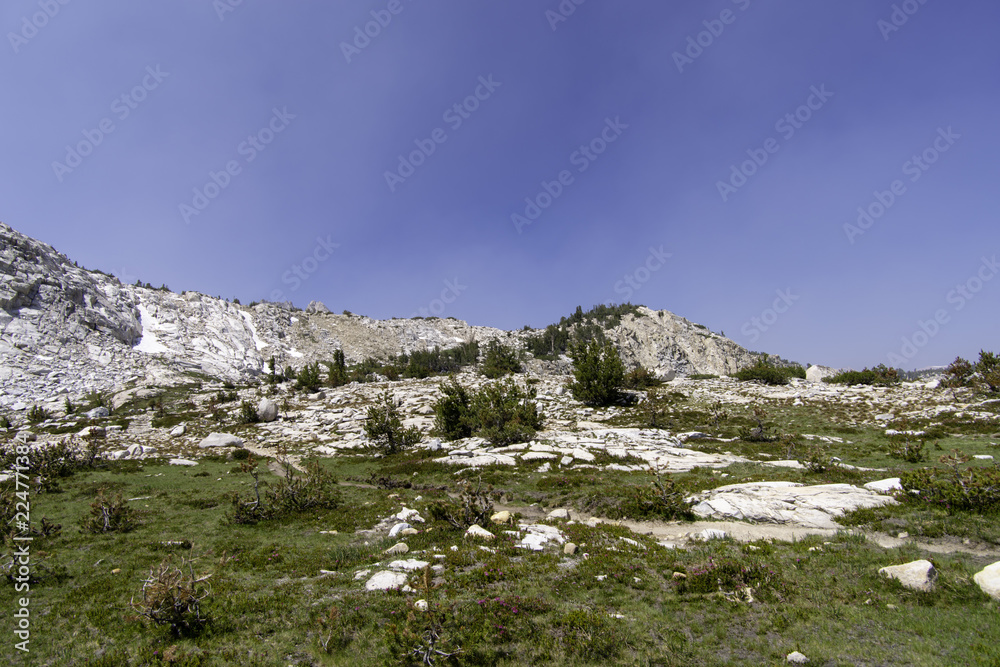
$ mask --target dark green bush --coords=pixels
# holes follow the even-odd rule
[[[885,367],[884,363],[870,369],[866,367],[861,371],[848,370],[822,380],[827,383],[853,385],[888,385],[897,383],[901,380],[897,369]]]
[[[494,340],[488,344],[480,372],[489,379],[496,379],[508,374],[515,374],[521,372],[522,367],[517,350]]]
[[[624,366],[615,347],[608,341],[601,343],[595,339],[586,345],[580,344],[573,347],[571,354],[573,361],[575,381],[570,387],[574,397],[588,405],[605,406],[613,404],[621,398],[621,391],[624,384]]]
[[[346,360],[343,351],[338,349],[334,351],[332,362],[323,362],[327,367],[327,385],[334,387],[338,387],[349,383],[349,375],[347,371]]]
[[[434,404],[435,418],[435,432],[446,440],[450,441],[472,436],[474,426],[471,414],[471,398],[467,389],[453,379],[448,383],[440,385],[440,390],[445,395]]]
[[[393,454],[408,448],[419,442],[422,436],[419,429],[413,427],[404,429],[398,409],[399,405],[393,397],[390,391],[386,390],[379,398],[377,404],[368,408],[367,415],[364,427],[367,437],[372,441],[373,445],[385,454]]]
[[[435,405],[435,433],[448,440],[453,440],[474,435],[483,437],[497,446],[529,441],[542,426],[543,418],[534,402],[536,391],[532,388],[523,391],[512,379],[485,384],[478,392],[473,394],[453,380],[439,387],[444,395]]]
[[[29,424],[37,424],[45,421],[51,418],[51,414],[43,407],[35,405],[27,412],[26,418]]]
[[[1000,392],[1000,357],[994,353],[981,350],[979,360],[974,364],[960,357],[956,358],[946,371],[944,386],[953,388],[968,387],[978,391],[989,393],[995,393]]]
[[[629,389],[642,390],[661,385],[663,382],[653,373],[646,368],[640,365],[628,372],[624,378],[624,386]]]
[[[250,400],[243,400],[240,406],[240,410],[238,419],[238,423],[245,424],[251,424],[258,423],[260,420],[256,406]]]
[[[770,385],[782,385],[787,384],[790,377],[805,378],[805,369],[798,365],[784,366],[776,366],[765,358],[757,361],[755,365],[737,372],[733,377],[742,381],[756,381]]]
[[[322,381],[318,362],[306,365],[296,374],[296,379],[298,388],[307,393],[314,393],[319,391]]]
[[[238,394],[234,389],[228,392],[224,390],[221,390],[216,393],[215,398],[216,403],[226,403],[236,401],[238,398]]]
[[[909,501],[921,504],[926,504],[945,509],[949,513],[964,511],[976,513],[995,513],[1000,510],[1000,469],[968,467],[963,469],[957,463],[948,469],[925,468],[901,473],[901,484]]]
[[[470,406],[474,427],[474,433],[484,438],[497,447],[516,443],[530,441],[542,426],[543,418],[538,412],[534,399],[537,394],[533,387],[523,391],[512,379],[487,384],[478,392],[472,396]]]

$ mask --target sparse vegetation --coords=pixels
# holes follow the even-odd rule
[[[26,415],[26,419],[29,424],[38,424],[49,420],[52,416],[50,412],[43,407],[36,405],[29,409]]]

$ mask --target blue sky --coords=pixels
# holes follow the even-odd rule
[[[580,305],[629,301],[675,312],[750,347],[804,362],[857,367],[886,362],[912,369],[1000,348],[1000,282],[994,262],[1000,243],[999,4],[980,0],[802,2],[749,0],[611,2],[596,0],[249,2],[198,0],[158,3],[7,0],[1,10],[0,80],[5,91],[0,139],[0,220],[81,262],[124,278],[242,300],[322,300],[328,307],[382,318],[432,314],[503,328],[546,325]]]

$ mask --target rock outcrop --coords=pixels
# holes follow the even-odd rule
[[[279,368],[332,359],[334,350],[343,350],[348,363],[438,347],[449,348],[474,339],[483,344],[496,339],[521,348],[535,331],[508,331],[475,326],[450,318],[376,320],[348,313],[334,314],[320,302],[311,302],[305,312],[286,304],[264,303],[247,306],[191,291],[181,293],[122,283],[112,275],[82,268],[52,247],[0,224],[0,407],[21,409],[32,404],[139,385],[167,386],[205,376],[239,382],[266,372],[272,357]],[[729,374],[754,361],[754,355],[732,341],[668,312],[640,308],[638,315],[629,314],[606,335],[618,346],[627,365],[641,364],[668,379],[676,373]],[[565,357],[555,362],[531,361],[531,371],[569,373],[570,363]]]

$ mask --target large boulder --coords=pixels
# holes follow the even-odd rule
[[[811,365],[806,371],[806,380],[809,382],[821,382],[825,377],[830,377],[839,373],[839,370],[829,367],[815,365]]]
[[[914,590],[926,592],[932,591],[937,578],[937,572],[932,563],[926,560],[918,560],[906,564],[884,567],[879,570],[879,574],[885,577],[897,580],[905,587]]]
[[[278,417],[278,407],[276,403],[269,399],[265,398],[260,401],[257,410],[258,418],[263,422],[272,422]]]
[[[231,447],[243,448],[243,441],[235,435],[224,433],[211,433],[198,444],[198,448]]]
[[[1000,560],[988,566],[976,574],[973,578],[976,584],[980,587],[982,591],[996,600],[1000,600]]]

